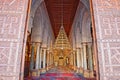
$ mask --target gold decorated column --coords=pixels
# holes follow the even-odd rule
[[[74,65],[74,55],[75,54],[71,53],[70,58],[70,65]]]
[[[76,53],[77,52],[73,51],[73,55],[74,59],[73,60],[74,66],[76,66]]]
[[[51,66],[52,63],[52,60],[51,51],[49,54],[50,58],[50,62],[49,60]]]

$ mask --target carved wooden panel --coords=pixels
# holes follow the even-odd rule
[[[0,0],[0,80],[19,80],[20,66],[21,57],[22,51],[23,37],[25,25],[26,14],[27,10],[28,0]]]
[[[97,37],[98,49],[99,66],[100,68],[100,79],[103,80],[119,80],[120,78],[120,1],[118,0],[92,0],[93,4],[94,15],[95,19],[95,24]]]

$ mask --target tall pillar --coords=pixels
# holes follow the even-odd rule
[[[83,53],[84,55],[83,50],[83,49],[82,47],[80,51],[80,55],[81,59],[80,57],[81,61],[81,66],[83,69],[84,65],[84,61],[83,63],[84,59],[83,61],[84,57]]]
[[[51,53],[49,53],[49,58],[50,66],[52,64],[51,59]]]
[[[89,61],[88,59],[89,63],[89,68],[92,72],[93,70],[93,63],[92,50],[92,43],[89,43],[88,45],[89,57]]]
[[[38,50],[40,50],[39,57],[39,69],[43,68],[41,67],[42,59],[42,47],[40,45],[40,49]]]
[[[83,59],[84,55],[83,57],[83,51],[82,53],[83,50],[81,46],[80,51],[80,55],[79,53],[80,57],[80,64],[79,62],[80,66],[80,67],[79,71],[82,75],[84,70],[83,67],[83,62],[84,64]]]
[[[47,66],[49,66],[49,50],[47,50]]]
[[[43,51],[43,68],[47,67],[46,66],[46,49],[43,49],[44,53]]]
[[[82,64],[81,63],[81,48],[79,48],[79,60],[80,68]]]
[[[41,69],[42,59],[42,50],[41,45],[39,51],[40,51],[39,54],[39,69]]]
[[[51,52],[50,53],[50,65],[54,64],[53,63],[53,56]]]
[[[30,70],[33,70],[34,64],[34,48],[35,44],[33,42],[32,45],[32,49],[30,61]]]
[[[40,45],[38,42],[37,45],[36,43],[37,49],[36,60],[36,64],[35,69],[39,69],[39,58],[41,57],[39,57]]]
[[[72,59],[73,57],[72,64],[74,67],[74,54],[72,52]]]
[[[80,68],[80,49],[79,48],[75,49],[77,50],[77,67]]]
[[[71,53],[70,58],[69,62],[70,60],[70,65],[74,65],[74,54],[72,53]]]
[[[84,56],[83,61],[84,65],[82,66],[84,66],[84,70],[87,70],[87,58],[86,54],[87,56],[87,51],[86,46],[87,48],[87,43],[83,43],[83,58]]]
[[[83,64],[84,68],[83,66],[84,72],[83,71],[84,77],[89,77],[90,75],[88,70],[87,57],[87,53],[88,55],[87,51],[88,53],[87,48],[87,43],[82,43],[83,51],[83,62],[84,66]]]
[[[51,64],[53,64],[53,55],[51,53]]]
[[[74,59],[73,58],[74,62],[73,60],[74,66],[76,66],[76,55],[75,51],[73,51],[73,55]]]
[[[94,77],[93,66],[93,60],[92,47],[92,42],[88,44],[88,54],[89,58],[88,56],[88,61],[90,73],[90,77]]]
[[[52,54],[52,65],[54,62],[54,56]]]

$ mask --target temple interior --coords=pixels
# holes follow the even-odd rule
[[[96,57],[94,53],[94,43],[95,41],[93,37],[93,30],[91,17],[90,4],[89,0],[32,0],[31,5],[29,17],[28,27],[28,31],[26,47],[25,59],[24,72],[24,76],[25,80],[75,80],[96,80]],[[28,78],[32,78],[33,79],[28,79]]]

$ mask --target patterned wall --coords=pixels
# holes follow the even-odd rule
[[[100,80],[119,80],[120,78],[120,0],[92,0],[93,2],[93,6],[95,18],[95,24],[97,36],[98,50],[99,63],[100,71]]]
[[[22,51],[23,37],[24,30],[25,26],[26,12],[27,10],[28,0],[0,0],[0,80],[18,80],[19,76],[20,68],[20,64]]]

